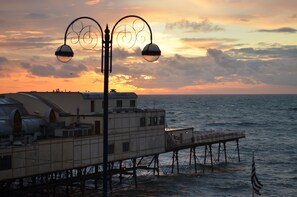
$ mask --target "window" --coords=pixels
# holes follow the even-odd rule
[[[125,142],[122,144],[122,148],[123,152],[129,152],[130,150],[129,142]]]
[[[68,132],[69,131],[65,130],[63,132],[63,137],[68,137]]]
[[[52,123],[56,122],[56,117],[55,113],[51,108],[49,116],[49,122]]]
[[[115,148],[114,144],[109,144],[108,147],[108,154],[114,154]]]
[[[136,105],[136,104],[135,100],[130,100],[130,107],[135,107]]]
[[[3,170],[7,170],[12,168],[12,160],[11,155],[7,155],[3,156],[0,156],[0,171]]]
[[[158,123],[158,117],[150,117],[150,124],[149,125],[151,126],[159,124]]]
[[[13,127],[15,134],[21,134],[22,128],[22,120],[21,115],[17,109],[14,113],[13,122],[13,124],[14,122]]]
[[[94,112],[95,110],[95,104],[94,100],[91,100],[91,112]]]
[[[152,126],[153,124],[153,118],[151,116],[149,120],[149,125]]]
[[[165,123],[165,117],[164,116],[160,116],[159,121],[159,125],[164,125]]]
[[[145,127],[146,125],[146,121],[145,117],[141,117],[140,120],[140,127]]]
[[[95,133],[96,135],[100,135],[100,121],[95,121]]]
[[[122,107],[122,100],[117,100],[117,107]]]

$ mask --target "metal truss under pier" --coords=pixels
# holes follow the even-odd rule
[[[109,191],[121,189],[131,185],[137,187],[139,182],[137,177],[144,175],[153,175],[160,176],[161,174],[186,172],[182,169],[186,166],[194,168],[194,173],[198,173],[198,168],[201,166],[205,167],[209,166],[213,170],[215,165],[222,162],[226,164],[233,161],[227,151],[227,143],[233,143],[230,150],[235,149],[235,154],[239,163],[240,162],[239,139],[244,138],[246,134],[239,132],[231,132],[227,133],[221,132],[206,133],[194,135],[190,140],[186,140],[181,143],[167,142],[166,150],[157,154],[141,156],[117,161],[109,162],[109,168],[108,173]],[[101,195],[103,167],[102,164],[93,165],[52,172],[14,179],[5,180],[0,182],[0,190],[1,196],[73,196],[89,196],[89,191]],[[171,162],[168,157],[172,153]],[[163,155],[167,156],[163,161]],[[192,170],[185,173],[193,173]],[[180,153],[184,154],[181,159]],[[173,135],[169,131],[168,135]]]

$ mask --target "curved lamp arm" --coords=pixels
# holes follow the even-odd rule
[[[156,61],[160,56],[161,54],[161,52],[158,46],[157,45],[152,43],[153,38],[152,37],[152,31],[150,26],[146,20],[139,16],[135,15],[127,15],[118,20],[113,27],[111,33],[111,38],[110,42],[111,48],[112,49],[113,41],[113,36],[117,27],[119,23],[128,18],[135,18],[140,20],[148,27],[150,35],[150,43],[146,45],[142,51],[142,55],[144,59],[150,62]],[[110,72],[112,72],[112,51],[111,49],[110,54]]]
[[[111,42],[112,40],[112,39],[114,31],[119,23],[125,19],[128,18],[136,18],[142,20],[147,26],[150,32],[150,40],[152,44],[152,32],[151,28],[147,22],[147,21],[142,18],[142,17],[135,15],[128,15],[126,16],[125,16],[118,20],[114,26],[111,32]]]
[[[69,28],[77,21],[83,19],[87,19],[93,21],[99,28],[101,33],[102,41],[103,39],[103,31],[101,25],[94,19],[90,17],[84,16],[83,17],[79,17],[75,19],[70,23],[66,29],[64,37],[64,44],[66,44],[67,37]]]
[[[62,45],[56,50],[55,55],[56,55],[58,60],[65,63],[71,60],[74,54],[70,46],[66,44],[68,35],[69,35],[69,29],[72,28],[75,23],[76,22],[83,19],[91,20],[92,21],[98,26],[101,37],[102,48],[103,50],[103,31],[101,25],[94,19],[90,17],[84,16],[83,17],[79,17],[75,19],[70,23],[66,29],[64,36],[64,44]],[[82,24],[81,28],[78,32],[74,32],[77,34],[78,43],[81,38],[80,32],[81,33],[87,26],[91,26],[90,25],[84,26],[82,22]],[[103,65],[103,51],[102,49],[101,52],[101,65]],[[84,39],[83,37],[82,35],[82,39]]]

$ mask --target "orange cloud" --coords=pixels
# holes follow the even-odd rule
[[[95,5],[101,2],[101,0],[86,0],[85,3],[85,4],[90,5]]]

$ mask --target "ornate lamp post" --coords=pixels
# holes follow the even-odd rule
[[[142,52],[142,55],[144,59],[150,62],[156,61],[161,56],[161,52],[158,46],[152,42],[152,32],[148,23],[142,18],[136,15],[128,15],[118,20],[112,29],[111,34],[107,24],[104,33],[102,28],[96,20],[90,17],[80,17],[72,21],[66,29],[64,39],[64,44],[59,47],[56,51],[55,54],[58,60],[65,63],[71,60],[74,55],[73,51],[70,46],[66,44],[67,38],[74,44],[80,44],[85,49],[95,49],[101,41],[101,72],[104,73],[104,96],[103,100],[104,104],[103,125],[103,196],[107,196],[108,154],[108,102],[109,80],[109,75],[112,71],[112,48],[114,39],[116,39],[119,46],[121,46],[120,41],[128,43],[132,47],[139,41],[145,42],[145,38],[143,34],[145,28],[147,27],[149,31],[150,41],[144,48]],[[119,25],[123,20],[129,18],[133,18],[135,19],[131,25]],[[135,23],[139,20],[142,24],[140,27]],[[93,22],[93,25],[85,24],[86,21]],[[116,38],[113,37],[116,35]]]

